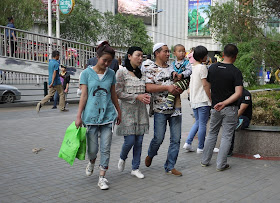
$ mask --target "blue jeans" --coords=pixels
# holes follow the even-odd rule
[[[88,156],[89,160],[93,160],[96,159],[98,151],[99,146],[98,141],[98,131],[100,134],[100,169],[105,171],[109,168],[108,167],[110,156],[110,152],[112,137],[112,123],[108,124],[102,125],[88,125],[87,128],[87,132],[86,137],[87,135],[88,152]]]
[[[54,97],[54,102],[53,107],[57,107],[57,104],[59,100],[59,95],[57,91],[56,90]]]
[[[198,132],[198,147],[199,149],[203,149],[204,148],[204,144],[206,133],[206,128],[209,117],[210,109],[212,107],[208,106],[204,106],[194,109],[193,110],[196,122],[195,120],[195,122],[190,131],[187,139],[186,142],[187,143],[191,145],[194,138],[197,132]]]
[[[125,136],[124,137],[124,141],[120,155],[120,157],[122,160],[126,160],[127,158],[127,156],[133,145],[133,153],[132,166],[132,170],[140,169],[139,168],[139,167],[141,159],[142,145],[144,135],[127,135]]]
[[[151,141],[148,151],[148,156],[152,158],[157,155],[158,150],[164,139],[166,130],[167,122],[168,121],[169,122],[170,130],[170,143],[168,151],[166,163],[164,164],[165,172],[169,171],[173,169],[176,163],[179,151],[180,145],[181,134],[181,130],[182,116],[177,116],[171,117],[171,114],[154,113],[154,136],[152,140]]]
[[[59,100],[59,95],[57,90],[54,96],[54,102],[53,107],[57,107],[57,104]],[[64,94],[64,98],[66,102],[66,100],[67,94],[64,92],[63,91]]]

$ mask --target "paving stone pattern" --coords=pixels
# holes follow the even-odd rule
[[[110,189],[102,192],[97,185],[98,177],[98,167],[96,164],[94,174],[90,177],[85,176],[85,168],[88,161],[76,160],[73,166],[69,166],[65,161],[57,157],[66,129],[71,122],[75,120],[77,111],[78,105],[69,105],[70,111],[62,113],[57,110],[52,110],[50,106],[44,106],[38,115],[35,111],[35,107],[0,108],[0,199],[0,203],[21,202],[143,202],[253,202],[280,202],[280,161],[250,160],[231,157],[227,161],[233,168],[223,172],[216,172],[215,162],[216,153],[213,157],[211,166],[205,168],[200,166],[200,154],[185,152],[182,147],[193,122],[193,118],[190,115],[191,111],[188,101],[183,99],[183,118],[181,147],[176,166],[183,174],[182,178],[165,174],[163,166],[166,158],[169,144],[169,131],[167,131],[165,139],[156,157],[154,157],[151,167],[147,168],[143,163],[147,153],[148,146],[153,135],[153,118],[150,119],[150,133],[144,137],[141,166],[141,170],[145,176],[144,180],[130,176],[132,151],[126,162],[126,169],[122,172],[118,172],[117,165],[121,148],[123,141],[123,137],[113,136],[109,169],[106,176],[110,184]],[[37,154],[31,152],[33,148],[46,148]],[[197,147],[197,139],[193,145]],[[99,163],[99,156],[96,162]]]

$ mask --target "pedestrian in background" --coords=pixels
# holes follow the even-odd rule
[[[107,184],[108,181],[105,177],[106,171],[108,170],[113,129],[114,123],[120,124],[121,120],[121,113],[115,88],[116,81],[115,72],[108,67],[111,63],[115,55],[115,51],[109,46],[108,42],[103,42],[97,50],[97,64],[94,66],[88,66],[81,75],[80,82],[82,91],[76,120],[75,123],[77,128],[83,124],[86,125],[87,129],[86,138],[87,136],[88,154],[89,162],[86,168],[86,175],[91,176],[93,172],[96,159],[99,147],[100,147],[100,161],[99,170],[100,168],[98,185],[102,191],[110,188]],[[100,145],[98,144],[98,137],[100,137]]]
[[[122,123],[118,126],[116,131],[117,135],[124,136],[124,141],[120,155],[118,166],[119,171],[123,171],[125,167],[125,161],[130,150],[133,146],[133,151],[132,168],[131,175],[135,176],[138,178],[144,178],[144,176],[139,169],[141,159],[142,145],[144,134],[147,134],[149,130],[149,119],[147,109],[145,105],[150,103],[150,95],[145,92],[145,76],[141,72],[140,68],[143,58],[143,52],[141,48],[133,46],[128,49],[127,56],[125,60],[125,68],[119,69],[116,75],[117,82],[116,86],[116,90],[118,97],[120,101],[120,106],[122,114]]]
[[[118,71],[119,67],[119,63],[117,59],[113,58],[113,59],[110,65],[109,64],[109,68],[115,71],[115,73]],[[87,65],[90,66],[88,65],[95,66],[97,64],[98,58],[96,57],[92,57],[94,58],[90,58],[88,61]],[[107,41],[100,41],[97,43],[98,45],[96,49],[98,49],[103,42],[107,42],[109,44]]]
[[[193,113],[195,118],[195,122],[190,131],[187,139],[183,147],[188,152],[194,151],[192,146],[192,142],[198,131],[198,142],[197,153],[203,153],[204,144],[206,133],[206,128],[211,106],[211,96],[209,84],[207,81],[208,69],[203,63],[207,60],[208,50],[203,46],[197,46],[194,50],[193,56],[195,60],[192,67],[192,73],[190,81],[190,96],[191,108],[193,109]]]
[[[67,96],[67,95],[69,91],[70,75],[66,70],[67,70],[67,67],[63,65],[59,66],[61,67],[60,80],[62,84],[64,90],[65,102],[66,104]],[[57,108],[57,104],[59,100],[59,95],[57,90],[54,96],[54,103],[52,109],[56,109]]]
[[[49,76],[48,80],[49,88],[48,96],[47,94],[37,105],[36,109],[38,113],[43,105],[53,97],[56,91],[58,92],[59,96],[59,102],[60,110],[65,112],[69,110],[65,109],[65,97],[63,88],[60,80],[59,73],[59,62],[58,64],[59,56],[59,52],[57,51],[53,51],[52,54],[52,58],[49,63],[48,68]]]
[[[10,52],[11,50],[10,56],[14,57],[14,54],[17,49],[17,44],[16,31],[10,29],[6,29],[6,35],[7,39],[10,44]],[[7,27],[11,28],[15,28],[14,23],[14,18],[12,17],[8,17],[8,22]]]

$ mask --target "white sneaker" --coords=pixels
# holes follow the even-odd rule
[[[220,152],[219,151],[219,148],[214,148],[213,152],[216,153]]]
[[[132,170],[131,173],[132,176],[136,176],[137,178],[142,179],[144,178],[144,176],[139,169],[135,169],[137,170]]]
[[[86,174],[87,176],[91,176],[93,172],[94,168],[94,162],[93,164],[90,162],[89,162],[86,168]]]
[[[197,148],[197,153],[199,154],[203,153],[203,149],[201,149]]]
[[[187,152],[191,152],[195,151],[192,146],[193,145],[191,145],[187,143],[185,143],[183,147],[183,150],[184,148]]]
[[[108,181],[106,178],[99,178],[98,185],[99,186],[101,190],[105,190],[109,189],[109,186],[107,185]]]
[[[118,165],[118,169],[121,173],[124,169],[125,167],[125,161],[121,159],[119,159]]]

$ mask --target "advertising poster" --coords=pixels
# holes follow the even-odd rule
[[[151,19],[152,11],[152,9],[157,9],[157,0],[118,0],[118,6],[117,4],[118,12],[119,13],[121,13],[125,15],[133,15],[139,17],[143,19],[145,24],[151,24],[152,17]]]
[[[188,36],[210,36],[210,32],[208,24],[209,18],[208,18],[206,13],[205,10],[210,9],[211,4],[211,0],[188,0]]]

